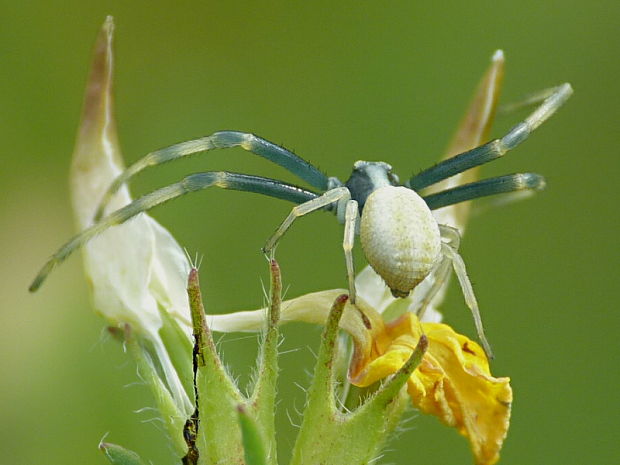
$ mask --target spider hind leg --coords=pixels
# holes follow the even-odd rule
[[[443,238],[447,239],[447,242],[442,242],[442,256],[451,261],[455,273],[463,294],[466,303],[472,314],[478,337],[486,354],[489,359],[493,359],[494,357],[492,349],[486,337],[483,326],[481,315],[471,282],[467,273],[464,261],[458,252],[458,248],[460,243],[460,234],[457,229],[442,224],[440,228]]]

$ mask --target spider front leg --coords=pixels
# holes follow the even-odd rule
[[[447,283],[450,275],[450,267],[452,262],[450,258],[442,253],[440,258],[426,278],[416,287],[415,292],[416,302],[412,311],[416,313],[419,319],[422,319],[428,307]],[[458,250],[460,246],[460,234],[458,230],[450,226],[439,224],[440,233],[443,239],[447,240],[453,249]]]
[[[226,130],[217,132],[205,137],[183,142],[149,153],[131,165],[112,182],[102,199],[94,217],[95,221],[99,221],[102,217],[106,207],[120,187],[145,169],[202,152],[206,152],[216,149],[239,147],[247,151],[264,158],[284,168],[316,188],[323,190],[328,189],[329,179],[314,166],[290,151],[267,140],[250,133]]]
[[[439,182],[452,176],[501,157],[527,139],[529,135],[550,117],[559,107],[563,105],[573,92],[571,84],[564,84],[548,91],[549,94],[539,107],[521,122],[516,125],[503,137],[492,141],[471,150],[467,151],[445,160],[413,176],[405,185],[417,191]]]
[[[424,316],[426,311],[447,282],[449,277],[451,263],[450,259],[442,255],[439,261],[427,276],[414,290],[415,303],[412,310],[421,321]]]
[[[477,300],[474,293],[472,285],[467,273],[464,261],[458,252],[458,248],[460,243],[460,234],[458,230],[449,226],[441,225],[440,229],[443,238],[447,239],[447,242],[443,242],[441,247],[442,255],[451,261],[466,302],[472,313],[478,337],[488,358],[491,359],[494,357],[491,347],[485,335]]]
[[[346,205],[344,231],[343,243],[349,288],[349,299],[352,304],[355,304],[356,300],[355,273],[352,250],[353,250],[355,238],[355,233],[357,225],[359,211],[357,201],[351,199],[346,202]]]
[[[338,187],[328,191],[322,195],[316,198],[294,207],[289,214],[266,243],[262,250],[266,254],[270,254],[275,248],[278,242],[297,218],[335,203],[338,203],[338,211],[341,212],[344,204],[344,215],[345,227],[343,245],[347,269],[348,282],[349,282],[350,301],[354,304],[356,295],[354,282],[355,276],[352,255],[352,251],[358,214],[358,203],[350,198],[351,195],[349,189],[345,187]]]
[[[207,172],[190,175],[180,181],[147,194],[110,214],[72,238],[53,255],[42,268],[29,287],[30,292],[36,291],[53,269],[67,258],[74,252],[97,235],[109,228],[121,224],[139,214],[174,199],[189,193],[214,187],[248,192],[252,192],[301,204],[319,196],[313,192],[273,179],[228,172],[220,171],[218,172]]]

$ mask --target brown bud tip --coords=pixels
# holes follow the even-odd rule
[[[426,352],[427,349],[429,344],[428,337],[424,334],[422,334],[419,340],[416,348],[420,350],[421,351]]]
[[[196,267],[192,267],[189,272],[188,279],[188,286],[189,288],[196,287],[199,285],[199,277],[198,270]]]

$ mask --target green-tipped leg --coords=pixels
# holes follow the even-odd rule
[[[297,203],[303,203],[318,197],[316,193],[269,178],[219,171],[199,173],[188,176],[179,182],[157,190],[138,199],[107,216],[97,223],[75,236],[55,253],[42,268],[29,287],[30,292],[36,291],[54,268],[65,260],[76,250],[100,233],[113,226],[121,224],[140,213],[145,212],[157,206],[188,193],[213,187],[257,193]]]
[[[413,176],[405,185],[417,191],[457,174],[501,157],[510,150],[514,148],[526,139],[529,135],[552,115],[557,109],[563,105],[573,92],[570,84],[564,84],[546,92],[547,96],[540,106],[523,121],[514,126],[504,137],[494,140],[483,145],[445,160]]]
[[[543,176],[533,173],[519,173],[492,178],[470,183],[423,197],[428,206],[432,210],[474,199],[498,194],[509,193],[520,191],[538,191],[544,189],[546,183]]]
[[[286,149],[273,143],[252,134],[236,131],[220,131],[208,136],[180,143],[149,153],[129,167],[114,180],[103,197],[100,205],[95,214],[95,222],[102,218],[104,211],[111,199],[121,186],[148,167],[159,165],[173,160],[216,149],[238,147],[260,156],[286,169],[316,188],[322,190],[327,190],[329,179],[315,167],[308,162]]]

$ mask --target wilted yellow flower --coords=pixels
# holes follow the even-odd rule
[[[414,313],[408,311],[395,320],[386,323],[379,312],[365,300],[364,295],[369,289],[360,288],[356,308],[347,303],[340,326],[351,335],[355,348],[349,372],[350,381],[357,386],[364,387],[386,378],[398,371],[411,355],[417,344],[421,334],[426,334],[430,343],[426,355],[408,382],[408,392],[414,405],[425,413],[434,415],[469,439],[477,463],[481,465],[494,464],[499,458],[499,453],[509,426],[512,393],[508,378],[496,378],[491,375],[486,355],[477,343],[457,333],[447,325],[433,322],[420,323]],[[285,301],[281,305],[281,322],[295,321],[324,324],[334,300],[345,291],[341,289],[316,292]],[[223,315],[207,315],[210,328],[218,331],[256,331],[264,326],[265,310],[255,310]],[[364,322],[358,313],[361,309],[368,321]]]
[[[481,465],[489,465],[497,462],[502,444],[508,430],[512,392],[508,378],[495,378],[491,376],[487,359],[481,347],[475,342],[457,333],[447,325],[438,323],[420,323],[414,314],[408,312],[396,320],[387,324],[383,333],[375,335],[372,346],[373,355],[359,363],[356,372],[350,374],[352,383],[363,388],[398,371],[411,355],[417,344],[421,334],[427,334],[429,347],[421,363],[408,381],[408,392],[414,405],[423,412],[437,416],[446,424],[455,428],[469,440],[477,463]]]

